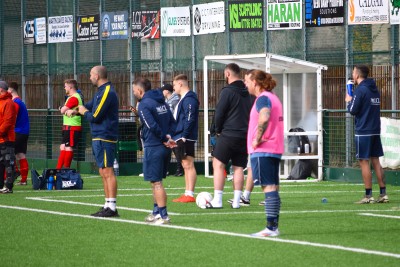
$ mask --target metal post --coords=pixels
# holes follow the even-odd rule
[[[25,78],[25,54],[24,37],[23,39],[22,37],[21,44],[21,85],[22,99],[25,103],[26,101],[26,97]],[[24,0],[21,0],[21,36],[23,37],[24,35],[24,27],[25,9],[25,5]]]
[[[346,167],[350,167],[352,159],[351,150],[352,145],[353,141],[353,134],[352,136],[353,129],[352,116],[348,113],[346,112],[345,118],[346,128],[345,126],[346,136],[346,150],[345,148],[346,154]],[[350,58],[350,47],[351,49],[350,43],[351,39],[349,35],[350,35],[348,22],[347,21],[347,16],[345,16],[345,46],[346,68],[346,77],[345,81],[347,81],[347,78],[351,76],[349,75],[352,73]],[[347,5],[344,5],[345,13],[346,15],[347,13]],[[344,89],[342,88],[338,88],[338,90]],[[345,87],[345,84],[342,86]]]
[[[268,37],[267,24],[268,19],[267,12],[268,12],[267,7],[267,1],[269,0],[264,0],[263,13],[264,23],[263,23],[264,41],[264,49],[265,53],[268,53],[269,49]]]
[[[76,38],[76,27],[73,27],[73,61],[73,65],[74,79],[77,80],[77,71],[76,54],[77,49]],[[73,25],[76,25],[76,0],[73,0]]]
[[[193,88],[193,92],[197,93],[196,82],[196,49],[195,38],[194,34],[191,35],[192,45],[192,74]],[[192,0],[192,5],[190,8],[191,12],[193,12],[192,8],[195,3],[194,0]]]
[[[100,37],[100,65],[103,65],[103,41],[101,39],[101,35]],[[99,5],[99,9],[100,19],[101,20],[101,16],[103,3],[103,0],[101,0]],[[102,21],[101,21],[100,22],[100,25],[99,25],[101,29],[101,25]]]
[[[395,38],[396,34],[396,30],[398,33],[398,25],[391,25],[391,80],[392,88],[391,109],[393,110],[397,110],[398,83],[397,85],[396,82],[396,78],[395,80],[396,70],[396,63],[398,62],[395,57],[396,55],[396,51],[398,47],[398,38]],[[392,117],[396,118],[396,113],[392,113]]]

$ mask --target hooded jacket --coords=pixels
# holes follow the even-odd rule
[[[380,94],[373,79],[365,79],[359,84],[354,93],[352,100],[348,105],[347,108],[351,115],[355,115],[355,135],[373,135],[380,134]]]
[[[180,139],[184,138],[191,141],[197,141],[198,135],[198,124],[199,106],[199,102],[196,93],[192,92],[193,91],[188,91],[185,96],[181,99],[176,108],[177,109],[176,114],[177,114],[176,121],[177,125],[176,127],[175,134],[173,138],[176,142]]]
[[[89,110],[83,115],[90,123],[92,135],[92,140],[98,140],[115,143],[118,139],[118,98],[115,90],[113,86],[110,82],[108,82],[98,87],[98,90],[91,101],[85,104],[85,107]]]
[[[218,103],[217,103],[215,115],[215,132],[226,136],[235,137],[246,139],[251,108],[254,101],[254,97],[251,97],[243,81],[237,80],[223,88],[220,94]]]
[[[173,136],[174,128],[176,124],[171,111],[169,107],[165,102],[163,94],[158,90],[150,90],[145,93],[138,106],[138,112],[142,125],[142,130],[141,135],[144,148],[154,146],[163,145],[162,143],[168,141],[167,135]]]
[[[15,129],[16,117],[17,117],[15,105],[13,101],[12,100],[12,96],[9,92],[5,92],[7,93],[0,95],[0,144],[2,144],[10,142],[15,142]]]

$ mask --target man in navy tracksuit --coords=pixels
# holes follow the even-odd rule
[[[352,75],[355,85],[358,85],[352,97],[347,94],[345,100],[348,103],[347,108],[350,113],[355,116],[355,135],[356,157],[359,161],[365,188],[365,196],[356,204],[365,204],[377,202],[380,203],[386,203],[390,201],[386,193],[386,189],[383,170],[380,163],[379,158],[384,155],[380,137],[380,94],[373,79],[368,78],[369,71],[368,66],[360,65],[354,67]],[[370,160],[375,171],[380,188],[380,196],[376,201],[372,196],[372,176],[370,168]]]
[[[175,122],[170,109],[166,103],[163,95],[160,90],[151,90],[151,84],[148,79],[138,78],[133,83],[133,93],[139,102],[138,109],[138,113],[142,125],[141,136],[143,143],[144,151],[143,168],[144,180],[150,182],[152,186],[153,198],[154,201],[153,212],[146,217],[145,221],[149,223],[158,224],[169,224],[170,220],[168,216],[166,202],[167,204],[167,196],[161,180],[166,177],[169,160],[170,148],[176,144],[171,138],[175,127]]]
[[[194,165],[195,149],[195,143],[198,137],[198,124],[199,102],[196,94],[189,89],[187,75],[181,74],[174,77],[173,86],[176,93],[180,95],[181,98],[174,112],[174,117],[177,123],[177,125],[173,139],[177,144],[177,153],[179,153],[182,160],[182,165],[184,169],[185,183],[185,193],[180,197],[172,201],[184,203],[195,202],[194,192],[197,176],[196,170]]]
[[[83,106],[79,105],[79,113],[85,117],[90,122],[92,137],[92,147],[97,166],[99,167],[99,173],[102,178],[105,194],[105,205],[97,212],[91,215],[97,217],[118,217],[119,215],[116,208],[117,182],[113,169],[113,163],[115,158],[116,144],[118,140],[118,97],[113,85],[107,80],[107,69],[103,66],[94,66],[90,72],[90,79],[93,85],[97,86],[98,90],[91,101],[87,103]],[[70,116],[73,114],[73,109],[66,114]]]

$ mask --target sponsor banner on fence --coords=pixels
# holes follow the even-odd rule
[[[33,44],[34,42],[34,20],[26,20],[28,21],[24,21],[24,34],[23,38],[24,44]]]
[[[35,18],[35,24],[34,22],[35,30],[35,40],[36,44],[45,44],[47,40],[46,29],[46,18],[44,17],[40,17],[42,18]]]
[[[164,37],[189,36],[191,35],[190,11],[189,6],[184,7],[161,8],[161,36]]]
[[[254,1],[249,0],[249,1],[228,1],[229,23],[229,32],[248,31],[262,31],[264,22],[263,15],[263,0],[252,0]]]
[[[329,26],[339,26],[344,24],[344,0],[305,0],[305,20],[306,26],[310,27]]]
[[[83,41],[90,41],[99,40],[99,14],[94,14],[96,15],[76,16],[76,41],[80,42]]]
[[[362,0],[364,1],[356,0],[348,0],[348,25],[361,24],[380,24],[389,22],[389,0]]]
[[[50,43],[71,42],[73,41],[73,16],[71,15],[67,15],[63,16],[59,16],[49,17],[48,20],[48,42]]]
[[[396,169],[400,168],[400,120],[385,118],[381,117],[381,139],[384,153],[384,157],[380,157],[380,161],[383,168],[387,168]]]
[[[224,32],[225,30],[225,2],[213,2],[213,3],[194,5],[192,9],[193,23],[193,31],[194,35],[208,34]]]
[[[160,11],[132,11],[132,31],[131,38],[148,39],[160,39]]]
[[[298,29],[302,29],[302,0],[268,0],[267,5],[267,30],[279,30]]]
[[[389,7],[390,19],[390,23],[393,24],[400,24],[400,1],[398,0],[390,0]]]
[[[118,11],[116,12],[101,12],[101,25],[100,29],[101,33],[101,40],[126,39],[129,37],[128,32],[129,28],[128,21],[129,18],[128,11]]]

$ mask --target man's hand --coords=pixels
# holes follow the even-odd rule
[[[267,142],[267,141],[266,139],[258,141],[259,140],[254,139],[252,142],[252,146],[254,150],[255,149],[262,143]]]
[[[78,108],[78,110],[79,114],[84,115],[85,112],[88,111],[83,105],[79,105]]]
[[[352,101],[352,97],[346,93],[345,102],[347,103]]]
[[[78,114],[79,113],[75,110],[72,110],[70,109],[66,111],[64,115],[65,115],[69,117],[71,117]]]

